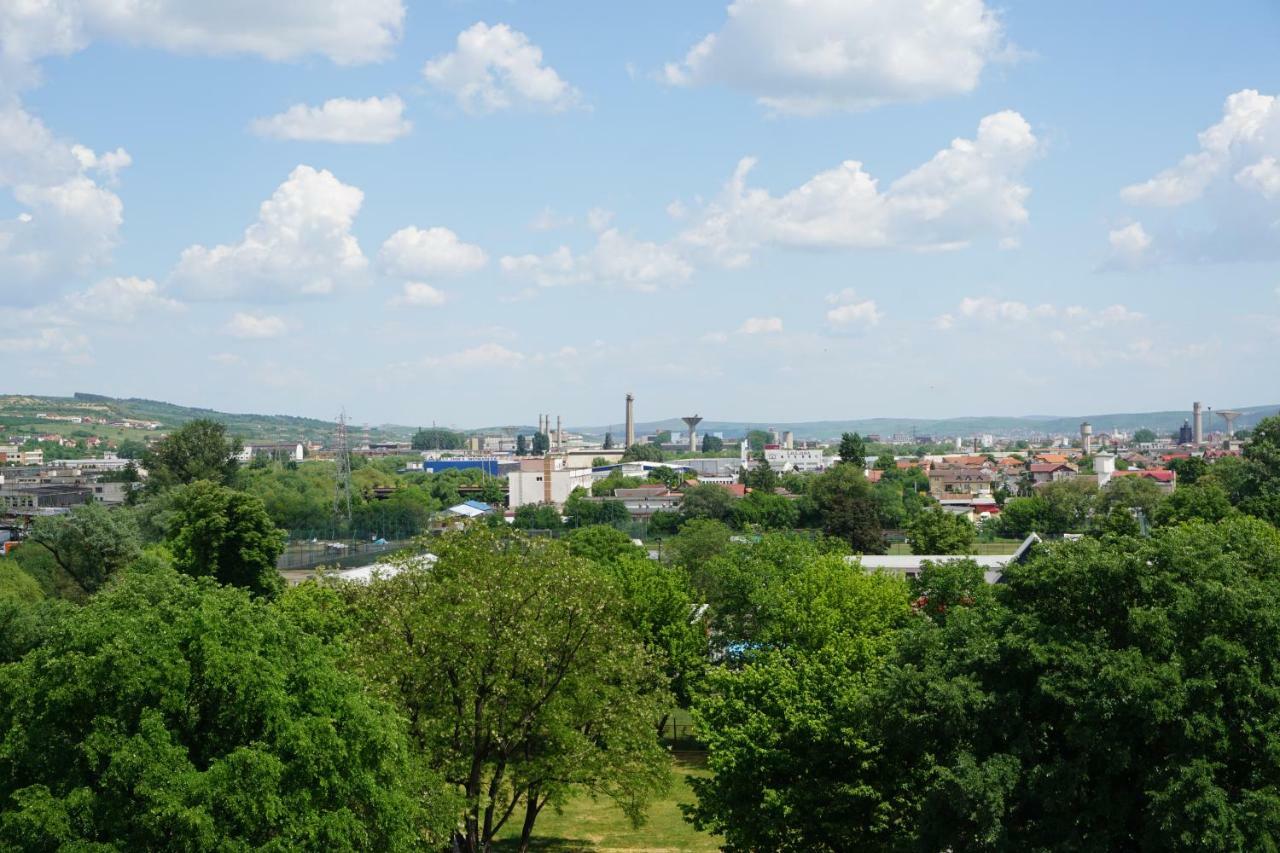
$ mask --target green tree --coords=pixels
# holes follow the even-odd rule
[[[665,457],[662,449],[658,445],[639,442],[624,449],[622,457],[622,462],[662,462]]]
[[[908,523],[907,536],[913,554],[954,555],[971,553],[976,542],[977,530],[967,518],[948,512],[938,506],[919,513]]]
[[[524,434],[517,435],[515,454],[518,456],[523,456],[529,454],[529,446],[527,438]]]
[[[750,451],[757,453],[762,452],[765,445],[771,442],[772,438],[771,434],[764,430],[754,429],[748,431],[745,437]]]
[[[655,510],[650,517],[648,523],[648,533],[655,536],[672,535],[678,533],[683,519],[678,511],[660,510]]]
[[[1157,437],[1156,433],[1152,430],[1147,428],[1142,428],[1135,431],[1133,435],[1133,441],[1138,444],[1148,444],[1155,441]]]
[[[728,526],[717,520],[705,518],[686,520],[682,525],[678,534],[667,541],[665,545],[666,554],[673,563],[683,568],[690,578],[694,580],[695,588],[699,587],[697,580],[707,561],[724,552],[728,546],[732,532]]]
[[[452,795],[411,757],[401,721],[354,677],[342,673],[324,645],[241,591],[163,570],[132,573],[81,608],[64,611],[40,644],[16,662],[0,665],[0,847],[13,850],[439,850],[453,822]]]
[[[778,486],[780,481],[777,473],[773,470],[762,452],[750,468],[744,468],[740,475],[740,481],[750,489],[768,492],[773,492]]]
[[[1201,457],[1191,456],[1191,457],[1175,459],[1168,466],[1176,473],[1178,486],[1188,486],[1194,484],[1209,471],[1209,464]]]
[[[857,553],[883,553],[885,546],[876,506],[871,494],[871,488],[861,468],[857,465],[839,464],[814,479],[810,492],[818,513],[824,534],[843,540]]]
[[[647,475],[647,479],[653,482],[662,484],[669,489],[673,489],[679,486],[683,482],[686,475],[683,470],[679,470],[663,465],[650,470]]]
[[[726,851],[872,850],[861,841],[874,826],[895,818],[876,808],[878,791],[858,784],[860,771],[875,759],[872,747],[856,740],[864,726],[851,729],[845,722],[860,715],[869,681],[874,681],[892,650],[892,638],[909,615],[903,583],[895,579],[850,570],[839,557],[805,556],[772,590],[773,614],[760,644],[744,649],[741,666],[716,668],[709,674],[707,687],[695,696],[694,717],[699,735],[707,745],[709,776],[692,780],[698,803],[687,811],[696,827],[722,834]]]
[[[1149,518],[1157,505],[1163,499],[1163,493],[1158,485],[1150,478],[1139,476],[1113,477],[1106,487],[1100,490],[1096,505],[1096,511],[1101,514],[1106,514],[1117,508],[1127,510],[1139,510]]]
[[[141,554],[142,544],[139,529],[131,512],[123,509],[108,509],[97,502],[76,507],[64,515],[39,517],[32,527],[28,540],[31,545],[38,545],[52,555],[59,568],[87,595],[93,594],[117,573],[137,560]]]
[[[1157,505],[1151,515],[1152,520],[1157,526],[1166,527],[1193,521],[1218,522],[1237,514],[1225,491],[1213,481],[1207,480],[1188,486],[1180,486]]]
[[[432,541],[437,561],[428,568],[410,559],[395,577],[346,590],[359,621],[349,640],[361,670],[379,693],[396,703],[411,723],[411,735],[424,758],[464,793],[463,823],[455,843],[470,853],[490,849],[494,837],[514,814],[521,826],[520,850],[527,849],[539,814],[549,804],[559,805],[577,789],[613,798],[639,823],[649,798],[668,783],[669,760],[656,739],[656,725],[671,700],[644,646],[626,621],[625,606],[611,577],[590,561],[573,555],[563,543],[543,539],[527,540],[475,528]]]
[[[731,517],[734,525],[739,528],[754,526],[769,530],[792,530],[799,524],[800,510],[797,501],[786,496],[762,491],[752,491],[743,499],[734,504]]]
[[[705,483],[686,488],[679,510],[684,519],[709,519],[726,523],[732,516],[734,507],[739,499],[734,496],[722,485],[711,483]]]
[[[448,429],[432,427],[433,428],[421,428],[415,432],[411,439],[411,445],[414,450],[446,450],[459,449],[465,446],[466,440],[465,435]]]
[[[889,451],[885,451],[878,456],[873,468],[886,472],[896,470],[896,460],[893,454]]]
[[[145,443],[136,439],[123,439],[118,445],[115,452],[118,457],[122,459],[137,460],[143,459],[147,451],[147,447]]]
[[[603,450],[610,450],[614,448],[614,440],[611,432],[606,432],[603,442],[602,447]]]
[[[513,520],[513,525],[516,529],[527,530],[560,530],[563,526],[563,521],[560,512],[554,504],[526,504],[516,509]]]
[[[856,464],[860,469],[865,467],[865,460],[868,454],[866,443],[859,433],[843,433],[839,446],[839,455],[841,463]]]
[[[545,455],[550,449],[550,440],[546,433],[539,432],[534,434],[532,438],[530,451],[532,455],[539,456]]]
[[[283,588],[283,581],[277,570],[277,561],[284,548],[284,534],[272,522],[259,498],[202,480],[174,491],[166,520],[167,544],[173,555],[175,569],[195,577],[212,577],[220,583],[242,587],[257,595],[273,596]]]
[[[236,456],[242,449],[242,441],[237,437],[228,436],[225,424],[207,419],[199,419],[187,423],[152,446],[144,456],[144,466],[148,472],[148,485],[154,490],[189,484],[203,479],[228,486],[234,483],[238,466]]]
[[[712,453],[718,453],[724,450],[724,442],[722,438],[708,433],[704,433],[702,438],[701,447],[701,452],[705,454]]]

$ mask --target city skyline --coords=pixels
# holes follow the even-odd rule
[[[1276,390],[1266,374],[1280,326],[1280,119],[1273,48],[1280,12],[1262,1],[1221,9],[1080,3],[1069,9],[958,0],[927,37],[912,23],[920,5],[812,3],[802,21],[777,0],[711,4],[579,9],[565,3],[356,3],[286,6],[270,21],[234,8],[206,16],[194,4],[164,0],[146,20],[87,1],[0,11],[0,296],[11,326],[0,344],[11,392],[67,395],[76,390],[246,411],[332,417],[342,405],[373,423],[501,424],[517,412],[561,411],[569,424],[621,423],[622,393],[635,392],[639,421],[718,411],[788,422],[842,419],[864,410],[902,418],[1184,409],[1195,398],[1230,406],[1266,404]]]

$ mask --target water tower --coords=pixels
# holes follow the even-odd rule
[[[688,428],[688,448],[690,452],[697,452],[696,428],[703,418],[696,415],[681,418]]]
[[[1093,430],[1090,422],[1083,422],[1080,427],[1081,446],[1084,454],[1089,455],[1092,451]]]
[[[1235,433],[1234,424],[1236,420],[1242,413],[1238,411],[1230,410],[1218,410],[1217,414],[1222,417],[1225,423],[1226,438],[1231,441]]]

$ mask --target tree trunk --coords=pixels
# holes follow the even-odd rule
[[[526,812],[522,828],[518,849],[518,853],[528,853],[533,828],[536,820],[545,802],[538,803],[539,786],[534,785],[529,787],[526,793]]]

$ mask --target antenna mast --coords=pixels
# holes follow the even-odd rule
[[[351,519],[351,469],[345,408],[338,417],[335,444],[336,485],[333,506],[334,517],[344,518],[349,526]]]

